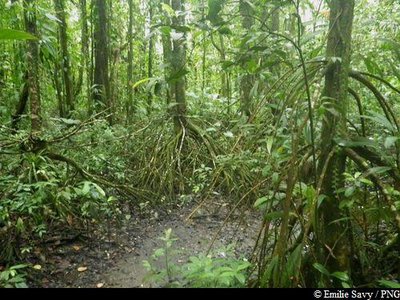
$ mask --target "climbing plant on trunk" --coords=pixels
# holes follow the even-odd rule
[[[29,92],[31,124],[31,130],[33,134],[40,132],[42,123],[41,112],[41,99],[40,95],[39,74],[39,45],[37,40],[31,40],[26,43],[28,43],[26,56],[27,56],[28,83],[29,87]],[[24,18],[26,30],[29,33],[35,36],[38,36],[38,31],[36,23],[36,7],[35,9],[36,1],[34,0],[25,0],[24,3]]]
[[[343,176],[346,164],[346,156],[335,144],[335,138],[346,137],[347,129],[346,123],[347,113],[348,76],[350,68],[352,27],[354,12],[354,0],[334,0],[329,3],[330,7],[330,24],[327,45],[327,65],[325,79],[325,85],[323,93],[323,106],[325,110],[322,126],[319,165],[318,169],[321,182],[321,193],[325,198],[319,208],[319,224],[317,231],[321,258],[321,263],[325,265],[329,272],[342,271],[350,271],[351,250],[350,245],[350,229],[346,220],[346,212],[339,207],[343,196],[340,191],[344,181]]]

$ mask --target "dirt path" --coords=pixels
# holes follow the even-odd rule
[[[119,229],[113,228],[110,234],[96,240],[77,242],[52,249],[46,254],[42,254],[42,269],[32,278],[34,287],[111,287],[118,288],[149,287],[149,284],[143,283],[143,279],[147,272],[143,266],[143,260],[147,260],[153,253],[155,249],[162,248],[164,242],[158,238],[164,235],[165,231],[171,227],[173,235],[178,239],[174,244],[174,249],[179,250],[180,256],[176,258],[179,263],[186,262],[189,257],[205,252],[210,244],[212,239],[223,223],[228,211],[224,208],[217,214],[209,214],[205,211],[195,215],[189,222],[185,220],[191,211],[193,207],[185,207],[159,217],[136,217],[128,221]],[[234,243],[235,253],[239,256],[248,255],[252,250],[260,224],[261,219],[255,211],[235,213],[216,239],[213,249],[219,249]]]

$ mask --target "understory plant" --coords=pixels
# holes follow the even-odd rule
[[[26,288],[28,287],[26,281],[26,274],[24,271],[25,268],[27,268],[27,265],[21,264],[19,265],[15,265],[0,271],[0,288]]]
[[[185,254],[175,250],[174,243],[177,239],[172,237],[172,229],[167,229],[163,237],[159,238],[164,242],[164,247],[155,250],[149,260],[145,260],[143,263],[148,272],[144,280],[147,283],[160,287],[168,287],[175,288],[179,287],[194,288],[238,288],[246,286],[248,272],[251,265],[246,259],[239,259],[234,256],[232,247],[227,247],[227,249],[220,249],[209,255],[201,254],[195,256],[191,256],[187,262],[182,263],[178,263],[178,258]]]

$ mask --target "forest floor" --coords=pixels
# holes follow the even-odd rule
[[[171,258],[178,264],[186,262],[190,256],[205,253],[218,230],[223,226],[215,241],[212,249],[217,250],[220,255],[225,256],[223,248],[233,244],[235,255],[249,256],[252,252],[262,219],[258,211],[240,209],[233,213],[224,226],[224,222],[229,212],[228,208],[223,206],[218,210],[213,212],[210,207],[222,205],[214,201],[203,206],[209,209],[199,208],[190,220],[186,220],[196,206],[195,203],[169,210],[152,211],[145,215],[135,214],[121,226],[112,226],[104,233],[96,232],[90,237],[83,237],[64,242],[60,239],[44,248],[35,251],[36,257],[41,258],[35,262],[40,266],[29,277],[29,286],[34,287],[44,287],[105,288],[109,287],[118,288],[151,287],[150,283],[144,283],[143,279],[147,273],[142,261],[149,259],[156,249],[163,247],[164,243],[160,238],[165,235],[165,231],[171,227],[173,237],[179,239],[174,243],[173,249],[179,250],[179,256]]]

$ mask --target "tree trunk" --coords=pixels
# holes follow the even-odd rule
[[[129,10],[129,17],[128,34],[127,39],[128,37],[128,56],[127,79],[127,96],[126,109],[126,123],[129,124],[129,121],[131,116],[133,101],[133,20],[133,13],[134,9],[133,0],[128,0]]]
[[[254,76],[250,74],[245,70],[246,73],[242,76],[240,83],[241,108],[241,113],[248,117],[249,117],[251,113],[251,92],[254,82]],[[245,30],[247,35],[254,23],[253,14],[254,12],[251,6],[247,1],[241,0],[239,8],[242,19],[242,26]],[[249,48],[248,46],[244,46],[244,53],[248,52]],[[247,63],[247,58],[243,60]]]
[[[343,185],[343,173],[345,169],[345,154],[338,152],[334,152],[334,139],[346,134],[347,97],[348,85],[348,75],[350,67],[351,53],[351,37],[354,12],[354,0],[331,0],[330,5],[330,27],[327,45],[327,54],[328,66],[325,78],[325,87],[323,93],[325,107],[330,107],[336,110],[335,114],[327,111],[323,119],[321,146],[321,155],[319,161],[318,172],[323,178],[320,192],[327,197],[322,203],[319,210],[319,225],[317,229],[322,254],[321,261],[326,263],[326,267],[330,272],[341,271],[350,271],[350,236],[347,221],[338,221],[346,216],[344,211],[339,208],[341,197],[337,192]],[[326,164],[326,172],[323,171]]]
[[[172,74],[171,67],[171,61],[172,45],[171,38],[170,34],[166,33],[163,33],[162,35],[163,55],[163,59],[165,67],[164,68],[164,75],[165,79],[167,82],[166,97],[166,101],[168,105],[171,103],[171,85],[168,81],[168,77]],[[162,3],[169,5],[171,4],[169,0],[163,0],[163,2],[160,2],[160,11],[162,11]],[[170,24],[170,21],[168,17],[164,15],[164,21],[166,24]]]
[[[65,112],[65,102],[63,98],[63,93],[61,77],[59,74],[59,70],[62,68],[56,58],[56,60],[54,63],[53,81],[56,92],[57,102],[58,106],[59,116],[63,117],[66,115]]]
[[[59,38],[61,49],[61,60],[63,80],[64,81],[65,101],[66,105],[65,116],[70,117],[71,112],[74,110],[74,97],[72,80],[71,75],[71,69],[70,58],[68,48],[67,25],[66,20],[65,5],[64,0],[54,0],[54,4],[57,18],[60,20],[59,27]]]
[[[173,110],[174,120],[176,130],[180,130],[182,126],[186,126],[186,113],[187,109],[186,100],[185,79],[186,61],[185,40],[185,36],[182,32],[182,37],[178,39],[174,39],[172,43],[172,54],[170,57],[170,63],[172,67],[172,73],[170,77],[171,86],[172,98],[175,103]],[[172,7],[175,12],[184,10],[184,0],[172,0]],[[172,21],[173,27],[177,28],[184,25],[184,16],[175,16]]]
[[[221,97],[227,100],[227,113],[229,116],[230,112],[230,102],[231,98],[230,85],[230,74],[226,71],[225,70],[221,70],[221,84],[220,93]],[[225,42],[222,34],[218,33],[219,39],[219,45],[216,43],[213,37],[213,34],[210,35],[212,44],[216,48],[220,55],[220,58],[221,62],[225,62],[226,60]]]
[[[39,46],[38,41],[32,40],[27,42],[27,62],[28,78],[29,92],[31,115],[31,130],[32,134],[40,132],[42,124],[41,113],[41,100],[40,96],[39,73]],[[24,19],[26,31],[35,36],[38,36],[38,32],[36,24],[36,13],[35,8],[36,0],[26,0],[23,2],[24,8]]]
[[[206,70],[207,64],[206,66],[207,60],[206,61],[207,49],[207,45],[206,41],[207,39],[207,35],[206,30],[203,30],[202,39],[202,82],[201,86],[202,96],[201,100],[203,103],[205,96],[206,76]],[[201,9],[202,18],[202,22],[206,22],[206,16],[205,11],[206,7],[205,0],[202,0]]]
[[[76,83],[74,94],[75,97],[78,96],[82,89],[83,84],[84,80],[84,74],[86,69],[86,71],[87,97],[90,100],[90,87],[89,72],[90,68],[89,59],[89,34],[88,25],[87,18],[88,20],[87,11],[87,0],[80,0],[80,7],[81,29],[81,58],[79,70],[79,75],[78,80]]]
[[[27,70],[24,77],[25,81],[23,85],[21,93],[19,97],[19,100],[17,104],[15,112],[12,116],[11,121],[11,128],[13,133],[16,133],[18,130],[18,125],[22,115],[25,112],[29,96],[29,86],[27,82],[28,78],[28,73]]]
[[[96,92],[94,88],[94,80],[95,58],[95,47],[94,34],[95,12],[94,5],[95,7],[95,2],[96,1],[92,0],[89,5],[90,9],[90,25],[89,29],[90,31],[89,36],[91,37],[90,40],[90,61],[89,63],[90,67],[88,71],[88,85],[90,88],[88,92],[91,95],[88,99],[88,116],[91,116],[93,113],[95,108],[94,97],[95,92]]]
[[[271,30],[275,32],[278,32],[280,28],[280,6],[278,5],[272,10],[271,25]]]
[[[101,109],[111,109],[110,100],[110,89],[108,69],[109,65],[108,61],[109,53],[108,49],[107,26],[106,0],[95,0],[94,6],[95,14],[94,46],[94,83],[94,88],[92,96],[94,101],[95,109],[97,112]],[[112,124],[112,114],[110,114],[109,123]],[[109,110],[108,113],[112,113]]]
[[[154,45],[154,41],[152,29],[153,15],[153,5],[151,1],[149,3],[149,36],[148,57],[148,78],[154,77],[153,76],[153,59]],[[147,101],[147,114],[150,115],[152,106],[153,96],[152,92],[150,91],[148,92]]]

